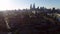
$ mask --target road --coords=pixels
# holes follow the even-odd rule
[[[7,29],[11,29],[8,23],[8,18],[6,16],[5,19],[4,18],[6,25]],[[8,32],[8,34],[11,34],[11,32]]]

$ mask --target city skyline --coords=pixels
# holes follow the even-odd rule
[[[30,8],[30,4],[34,4],[35,2],[36,7],[39,6],[40,7],[53,8],[53,7],[58,8],[60,9],[59,5],[60,7],[60,0],[0,0],[0,10],[7,10],[20,9],[27,9],[25,8],[29,9]]]

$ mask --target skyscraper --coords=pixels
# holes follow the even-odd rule
[[[33,5],[33,9],[35,9],[35,2]]]
[[[32,3],[30,6],[30,9],[32,9]]]
[[[35,10],[36,9],[35,6],[35,2],[32,6],[32,4],[30,5],[30,9]]]

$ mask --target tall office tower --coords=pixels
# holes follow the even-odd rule
[[[55,8],[53,6],[52,12],[55,13]]]
[[[35,9],[35,2],[33,5],[33,9]]]
[[[32,9],[32,3],[30,6],[30,9]]]
[[[36,8],[39,9],[39,6]]]

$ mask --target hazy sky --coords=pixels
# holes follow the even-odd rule
[[[18,9],[22,9],[29,8],[30,4],[31,4],[35,3],[36,7],[38,6],[43,7],[43,6],[48,8],[57,7],[55,8],[60,8],[60,0],[0,0],[0,10],[5,10]]]

